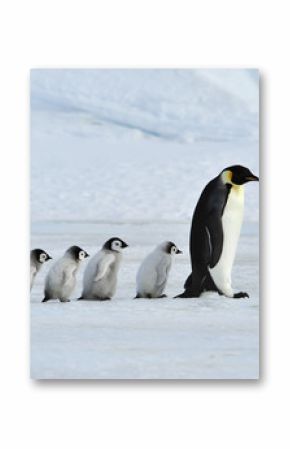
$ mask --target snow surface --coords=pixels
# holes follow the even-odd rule
[[[238,144],[226,143],[200,143],[184,144],[160,142],[133,142],[116,144],[88,138],[74,137],[63,135],[61,140],[54,136],[48,136],[44,139],[38,137],[33,140],[32,165],[32,200],[31,204],[33,221],[60,220],[89,220],[106,222],[167,221],[180,221],[188,223],[191,219],[193,209],[206,182],[213,178],[225,167],[237,163],[250,167],[254,173],[258,173],[258,147],[256,143]],[[246,187],[247,193],[247,201],[245,215],[247,221],[258,221],[258,198],[257,185],[250,184]]]
[[[79,302],[63,303],[53,302],[42,304],[44,276],[53,260],[47,264],[37,278],[31,297],[31,377],[38,378],[156,379],[160,378],[169,379],[249,379],[258,377],[258,342],[259,338],[258,285],[258,244],[257,225],[251,223],[244,226],[233,276],[235,287],[249,292],[250,300],[233,300],[220,297],[216,294],[209,294],[199,299],[170,299],[181,291],[184,280],[189,273],[188,236],[188,224],[156,223],[134,224],[52,223],[33,227],[32,246],[44,247],[56,258],[62,254],[64,248],[75,242],[81,244],[90,254],[94,254],[105,239],[112,235],[117,235],[129,242],[130,247],[124,251],[124,257],[120,272],[116,297],[110,302]],[[175,258],[166,291],[170,298],[155,300],[133,300],[135,293],[135,277],[140,262],[157,243],[168,238],[175,240],[186,253]],[[82,274],[86,261],[78,275],[79,282],[74,298],[80,297]]]
[[[52,261],[48,262],[38,276],[31,294],[31,376],[37,379],[80,378],[113,379],[254,379],[258,377],[259,363],[259,264],[258,184],[246,185],[245,218],[233,273],[233,287],[250,293],[250,300],[230,300],[211,293],[195,300],[171,299],[183,290],[182,285],[189,272],[188,238],[192,212],[203,186],[226,166],[236,163],[246,165],[258,174],[258,76],[255,70],[100,70],[34,70],[32,74],[31,157],[31,247],[42,247],[56,259],[73,243],[82,246],[93,255],[107,238],[118,235],[131,245],[124,253],[116,297],[110,302],[78,302],[74,300],[66,304],[56,302],[42,303],[44,277]],[[135,275],[142,260],[154,246],[166,239],[175,241],[185,254],[176,257],[170,276],[167,291],[169,298],[162,300],[135,300]],[[86,261],[79,274],[75,298],[80,295],[82,274]]]

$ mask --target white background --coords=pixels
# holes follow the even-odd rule
[[[11,0],[0,10],[1,80],[1,225],[1,373],[1,447],[60,448],[106,448],[164,448],[239,448],[264,446],[289,447],[289,293],[288,289],[289,253],[289,164],[287,158],[289,151],[289,18],[286,1],[255,2],[251,1],[136,1],[33,1],[19,2]],[[29,244],[28,240],[29,132],[28,80],[30,67],[121,67],[125,66],[142,67],[211,67],[259,67],[262,75],[262,98],[261,181],[262,203],[261,228],[262,239],[261,252],[262,280],[261,355],[262,373],[260,382],[162,382],[150,383],[60,382],[38,383],[29,380],[29,310],[27,274]]]

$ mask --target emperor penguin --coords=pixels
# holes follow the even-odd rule
[[[165,241],[156,247],[143,261],[137,273],[136,281],[137,285],[137,291],[136,298],[163,298],[167,296],[163,293],[166,286],[169,274],[172,264],[173,257],[177,254],[181,254],[182,252],[172,241]]]
[[[44,263],[52,258],[47,252],[41,249],[32,249],[30,253],[30,290],[32,289],[35,278],[37,274],[40,270]]]
[[[89,262],[85,270],[83,280],[83,288],[82,295],[79,300],[109,300],[115,295],[117,284],[117,277],[122,257],[122,250],[129,245],[119,238],[115,237],[105,242],[102,248]]]
[[[231,273],[243,219],[244,203],[244,184],[251,181],[259,181],[258,177],[253,174],[248,168],[239,165],[235,165],[226,168],[215,178],[208,183],[202,192],[193,215],[190,239],[190,249],[192,272],[184,283],[185,292],[178,296],[182,298],[199,297],[204,291],[216,291],[221,295],[232,298],[250,297],[247,292],[234,292],[231,283]]]
[[[70,302],[69,298],[75,288],[76,282],[76,275],[82,261],[89,256],[87,252],[78,246],[71,246],[65,253],[50,269],[46,277],[45,283],[44,298],[42,302],[46,302],[52,299],[58,299],[62,302]]]

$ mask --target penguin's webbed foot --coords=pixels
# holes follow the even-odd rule
[[[70,299],[65,298],[61,298],[63,299],[59,299],[61,300],[59,301],[63,303],[70,302]]]
[[[245,292],[237,292],[239,293],[235,293],[233,297],[234,298],[238,298],[236,299],[243,298],[249,298],[249,294]]]
[[[158,297],[159,299],[166,298],[167,298],[167,295],[166,294],[162,294],[162,295]]]

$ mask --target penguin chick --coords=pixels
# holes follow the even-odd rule
[[[182,252],[175,244],[169,241],[166,241],[156,247],[156,249],[147,256],[142,263],[137,273],[136,281],[137,283],[137,291],[136,298],[158,298],[167,297],[163,293],[164,289],[165,289],[172,263],[172,259],[175,254],[181,254]]]
[[[62,302],[69,302],[69,297],[72,293],[76,284],[76,275],[81,261],[89,256],[87,252],[77,246],[71,246],[65,253],[51,268],[46,276],[45,285],[45,296],[42,302],[46,302],[52,299],[58,299]]]
[[[30,290],[32,289],[34,282],[36,276],[39,271],[44,263],[52,258],[47,252],[41,249],[34,249],[30,251]]]
[[[122,250],[129,245],[119,238],[112,238],[105,242],[102,248],[89,262],[84,273],[83,282],[83,290],[82,295],[79,300],[89,299],[92,300],[109,300],[115,295],[117,284],[117,277],[122,257]]]

